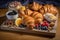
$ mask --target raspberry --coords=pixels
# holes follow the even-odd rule
[[[44,24],[43,22],[42,26],[46,26],[45,22]]]
[[[38,24],[35,24],[36,27],[38,27]]]

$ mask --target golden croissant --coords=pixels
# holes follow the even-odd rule
[[[34,18],[31,17],[26,15],[23,17],[23,24],[27,25],[28,28],[33,29],[34,26],[35,28],[35,22]]]
[[[41,23],[43,19],[43,15],[41,13],[37,12],[34,11],[34,12],[31,16],[34,18],[37,23]]]
[[[26,9],[25,12],[25,14],[30,16],[33,12],[32,10],[28,9]]]
[[[34,2],[33,3],[31,7],[31,9],[36,11],[39,10],[40,6],[38,3]]]
[[[44,6],[45,13],[46,12],[48,12],[54,14],[55,16],[58,12],[57,8],[52,5],[48,5],[48,4]]]

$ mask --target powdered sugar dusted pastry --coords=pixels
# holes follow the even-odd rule
[[[48,21],[50,22],[55,21],[56,21],[57,17],[56,19],[56,15],[55,17],[54,15],[50,13],[46,13],[45,15],[44,13],[44,18]]]

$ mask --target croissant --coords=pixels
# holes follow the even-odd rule
[[[43,15],[41,13],[37,12],[34,11],[34,12],[31,16],[34,18],[36,23],[41,23],[43,19]]]
[[[39,6],[39,10],[40,9],[44,6],[40,4]]]
[[[48,4],[44,6],[45,13],[48,12],[54,14],[55,16],[58,12],[57,8],[52,5],[48,5]]]
[[[36,11],[39,10],[40,5],[38,3],[34,2],[33,3],[31,7],[31,9]]]
[[[47,5],[44,5],[45,14],[47,11],[48,13],[50,9],[50,5],[46,4]]]
[[[55,16],[58,12],[58,11],[56,7],[52,6],[50,9],[50,13],[54,14]]]
[[[26,9],[25,12],[25,14],[30,16],[33,12],[32,10],[28,9]]]
[[[39,11],[41,14],[45,14],[45,11],[43,7],[39,9]]]
[[[25,15],[23,18],[23,22],[26,26],[27,24],[27,28],[32,29],[33,29],[34,26],[35,28],[35,22],[34,18],[33,18],[29,16]]]
[[[22,10],[18,10],[19,16],[20,17],[22,18],[25,14],[26,13]]]

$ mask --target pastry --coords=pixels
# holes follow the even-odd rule
[[[47,21],[51,22],[55,22],[57,19],[55,15],[54,17],[54,15],[50,13],[46,13],[45,15],[44,13],[44,17]]]
[[[25,14],[30,16],[33,12],[32,10],[28,9],[26,9],[25,12]]]
[[[50,5],[46,4],[44,7],[45,13],[48,13],[46,12],[51,13],[54,15],[56,15],[58,12],[57,8],[52,5]]]
[[[37,12],[34,11],[33,14],[30,15],[35,19],[36,23],[41,23],[43,20],[43,15],[41,13]]]
[[[16,1],[9,3],[8,7],[10,8],[8,9],[12,9],[12,10],[20,8],[22,6],[20,2]]]
[[[49,26],[52,27],[54,27],[55,23],[53,22],[51,22]]]
[[[35,28],[35,22],[34,18],[33,18],[29,16],[25,15],[23,18],[23,24],[27,25],[28,30],[29,29],[33,29],[34,26]]]
[[[43,8],[43,5],[41,4],[39,4],[39,9]]]
[[[40,7],[40,5],[38,3],[34,2],[33,2],[30,8],[35,11],[38,11]]]
[[[24,11],[25,9],[26,11],[26,7],[25,6],[21,6],[20,10]]]
[[[39,9],[39,11],[41,14],[45,14],[45,11],[43,7]]]
[[[53,28],[52,27],[48,27],[48,31],[51,31]]]
[[[45,13],[50,12],[51,5],[46,4],[45,6],[44,4],[44,7]]]
[[[20,17],[22,18],[25,14],[26,13],[22,10],[18,10],[19,16]]]
[[[55,16],[58,12],[58,11],[56,7],[52,6],[50,9],[50,13],[54,14]]]

